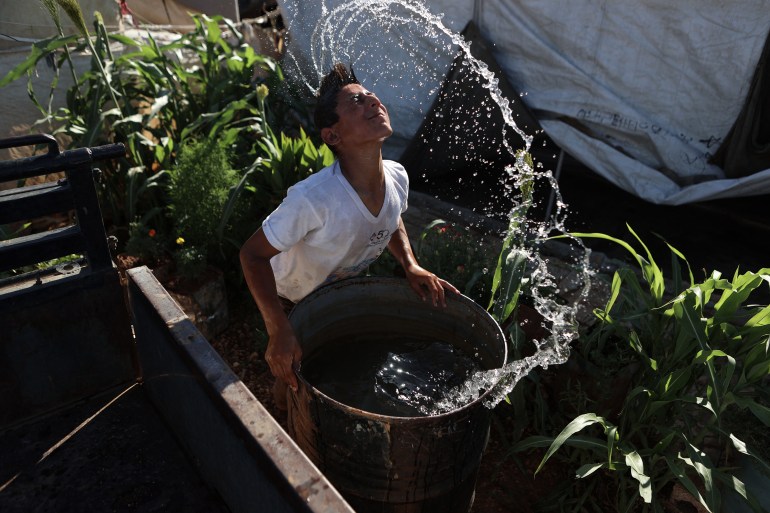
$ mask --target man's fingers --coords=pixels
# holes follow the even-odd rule
[[[427,295],[422,283],[415,283],[409,282],[409,283],[411,287],[420,298],[424,301],[427,299]]]
[[[296,392],[298,388],[298,384],[296,375],[293,368],[292,367],[291,371],[287,374],[286,381],[287,385],[291,388],[293,392]]]
[[[441,284],[443,289],[448,290],[458,295],[462,293],[453,285],[447,281],[443,279],[440,278],[439,280]]]
[[[297,381],[296,375],[293,366],[290,362],[288,365],[281,366],[280,370],[281,378],[292,390],[296,392],[298,386]]]
[[[439,305],[440,303],[442,307],[446,307],[445,292],[443,287],[440,282],[442,280],[439,280],[439,284],[437,288],[437,293]]]
[[[278,357],[267,355],[265,358],[272,373],[275,377],[284,381],[292,390],[296,391],[298,386],[296,376],[294,370],[294,360],[290,357]]]

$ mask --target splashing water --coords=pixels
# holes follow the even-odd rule
[[[299,25],[317,20],[313,30],[306,32],[308,45],[293,47],[290,41],[284,67],[288,75],[314,93],[324,74],[337,62],[352,64],[361,83],[379,95],[390,111],[394,130],[403,125],[406,133],[414,133],[423,116],[415,116],[415,112],[424,112],[438,93],[451,62],[460,56],[463,63],[488,93],[491,101],[467,106],[468,110],[455,128],[463,127],[469,134],[478,129],[477,120],[492,116],[489,109],[499,109],[504,122],[501,128],[501,161],[516,161],[506,167],[501,188],[480,178],[477,182],[489,190],[490,203],[495,196],[491,191],[498,189],[510,204],[507,258],[517,257],[526,261],[525,287],[549,334],[536,342],[535,354],[507,363],[502,368],[477,372],[460,386],[450,390],[432,406],[421,408],[424,414],[433,415],[451,411],[485,395],[484,404],[491,408],[503,400],[519,381],[535,368],[564,363],[568,357],[570,344],[577,336],[577,305],[588,293],[591,281],[590,252],[578,239],[566,237],[578,250],[571,254],[572,277],[578,291],[569,303],[556,295],[560,285],[541,249],[550,237],[565,234],[564,224],[567,212],[552,173],[524,158],[534,139],[518,127],[509,100],[500,91],[498,79],[485,63],[472,56],[469,43],[442,23],[441,16],[432,13],[422,2],[415,0],[375,0],[325,1],[306,19],[302,9],[314,9],[297,0],[283,2],[282,9]],[[521,192],[531,188],[535,182],[543,183],[553,191],[555,209],[549,219],[539,222],[526,218],[532,199]],[[513,132],[520,139],[516,149],[507,135]],[[474,148],[464,145],[468,160],[473,160]],[[380,91],[398,95],[390,103]],[[483,169],[491,163],[482,160],[473,163]],[[498,301],[507,302],[510,298],[502,294]],[[290,20],[289,31],[291,36],[293,25]],[[433,136],[438,140],[443,134]]]

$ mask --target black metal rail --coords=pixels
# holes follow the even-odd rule
[[[0,242],[0,272],[18,268],[73,254],[83,254],[91,271],[112,267],[112,263],[94,182],[94,163],[120,157],[126,153],[123,144],[115,144],[98,147],[61,151],[55,137],[45,134],[36,134],[0,140],[0,149],[14,148],[37,145],[47,145],[47,152],[40,155],[0,162],[0,182],[16,181],[42,175],[63,172],[65,176],[57,181],[0,191],[0,226],[60,213],[75,212],[76,223],[66,227],[19,237]]]

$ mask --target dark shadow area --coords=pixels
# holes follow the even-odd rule
[[[3,456],[3,464],[0,470],[0,510],[6,513],[98,511],[123,512],[227,512],[227,508],[219,496],[202,479],[138,385],[123,391],[117,389],[81,402],[70,407],[0,433],[0,452]]]
[[[683,253],[692,267],[696,280],[716,269],[730,278],[737,268],[743,271],[754,271],[770,266],[770,219],[768,215],[769,195],[714,200],[675,206],[656,205],[630,194],[601,177],[573,159],[567,158],[559,180],[561,193],[570,213],[566,224],[568,230],[602,232],[631,242],[633,237],[625,225],[630,226],[650,248],[659,264],[667,270],[670,253],[660,237]],[[627,260],[627,252],[615,244],[606,241],[592,240],[588,246],[617,258]]]

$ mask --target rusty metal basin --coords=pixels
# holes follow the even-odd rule
[[[346,405],[324,394],[305,379],[300,371],[298,393],[289,393],[288,431],[301,448],[354,508],[358,512],[417,512],[466,513],[472,506],[477,473],[489,433],[490,412],[483,404],[484,395],[472,402],[451,412],[435,416],[399,417],[376,414]],[[507,357],[507,347],[502,330],[486,311],[467,297],[451,295],[446,309],[422,301],[403,279],[363,277],[341,281],[317,290],[297,305],[290,315],[290,320],[298,335],[305,355],[322,350],[325,344],[343,337],[365,338],[369,333],[381,340],[384,330],[394,337],[420,335],[448,342],[468,355],[475,355],[483,370],[503,366]]]

